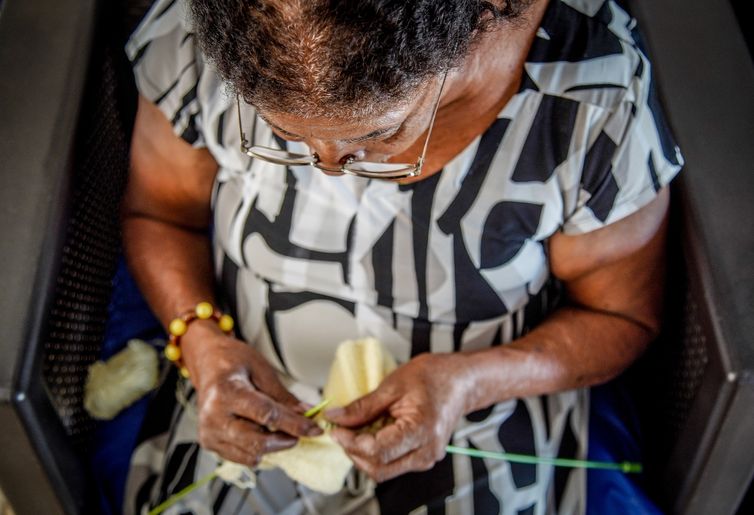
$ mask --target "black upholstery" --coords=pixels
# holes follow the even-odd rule
[[[136,97],[123,51],[122,15],[109,2],[33,1],[6,3],[0,15],[0,69],[4,69],[2,147],[2,240],[14,244],[2,246],[2,305],[11,323],[0,345],[0,425],[0,485],[18,513],[97,513],[87,455],[95,426],[82,407],[83,388],[88,366],[99,356],[115,264],[120,248],[119,205],[127,174],[128,150]]]
[[[0,310],[4,318],[0,347],[0,485],[19,514],[97,513],[87,460],[93,425],[82,409],[81,398],[86,368],[99,354],[113,269],[119,249],[118,206],[126,175],[128,146],[136,95],[122,54],[123,22],[131,29],[150,0],[134,0],[121,9],[116,1],[32,0],[0,2],[0,114],[0,242]],[[754,144],[754,69],[729,4],[692,0],[634,0],[630,6],[644,28],[670,123],[688,163],[674,190],[667,322],[662,338],[630,373],[649,433],[647,462],[656,498],[673,513],[735,513],[754,472],[754,347],[750,335],[754,334],[754,232],[749,224],[754,214]]]
[[[643,408],[651,433],[652,469],[657,493],[671,512],[692,514],[735,513],[754,476],[754,339],[754,231],[750,222],[754,216],[754,69],[740,26],[729,3],[700,0],[634,0],[634,11],[645,34],[654,63],[654,72],[669,120],[687,161],[684,171],[675,187],[673,230],[666,332],[639,367],[644,396]]]

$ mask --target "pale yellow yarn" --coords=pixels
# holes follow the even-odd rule
[[[377,388],[383,378],[396,368],[395,361],[380,342],[372,337],[366,339],[345,341],[338,347],[323,394],[324,398],[330,401],[328,407],[337,407],[344,406]],[[341,489],[353,463],[343,449],[326,433],[318,437],[300,439],[298,444],[293,448],[264,455],[259,468],[268,468],[279,467],[292,479],[313,490],[332,495]]]
[[[93,418],[107,420],[114,418],[117,414],[157,386],[158,378],[158,358],[156,350],[150,345],[140,340],[130,340],[126,348],[113,356],[107,362],[99,361],[90,366],[85,388],[84,407]]]

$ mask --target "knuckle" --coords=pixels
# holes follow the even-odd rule
[[[416,462],[416,470],[421,471],[426,471],[432,468],[436,462],[432,453],[430,452],[426,452],[421,454],[419,458]]]
[[[277,426],[280,421],[281,415],[280,409],[276,404],[269,402],[260,403],[259,407],[262,411],[259,422],[271,429]]]
[[[381,452],[376,443],[374,439],[371,435],[364,435],[356,438],[354,444],[354,450],[357,451],[366,458],[373,460],[379,460],[381,456]],[[386,449],[382,452],[387,452],[387,449]]]
[[[249,456],[254,458],[257,462],[263,453],[264,455],[264,444],[260,437],[254,437],[249,439],[249,441],[246,446],[246,450]]]
[[[435,444],[433,447],[432,457],[434,462],[436,462],[440,461],[445,458],[446,452],[445,448],[443,445],[439,444]]]
[[[364,410],[365,406],[365,402],[363,397],[362,397],[355,400],[349,404],[344,408],[344,413],[347,415],[354,415],[360,413]]]
[[[445,448],[445,442],[448,442],[449,437],[443,427],[439,423],[432,429],[431,436],[428,440],[433,449],[437,449],[442,450]]]

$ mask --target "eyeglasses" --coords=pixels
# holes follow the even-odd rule
[[[237,95],[237,104],[240,134],[241,138],[241,151],[248,156],[277,164],[292,166],[312,166],[321,170],[333,172],[333,171],[360,177],[383,179],[398,179],[419,176],[421,172],[445,82],[447,75],[447,71],[443,76],[440,88],[433,109],[429,127],[421,155],[415,165],[398,163],[385,163],[358,161],[351,155],[340,168],[323,167],[320,163],[319,156],[315,153],[310,155],[295,153],[284,150],[261,146],[251,146],[244,131],[241,116],[240,99]]]

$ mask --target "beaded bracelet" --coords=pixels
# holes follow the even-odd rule
[[[205,301],[197,304],[194,309],[187,311],[171,321],[168,327],[169,337],[169,341],[164,351],[166,358],[177,366],[182,377],[189,378],[189,372],[183,363],[180,345],[180,339],[188,331],[188,325],[196,320],[206,320],[211,319],[215,321],[220,329],[226,334],[231,335],[234,325],[234,321],[231,316],[220,312],[210,303]]]

